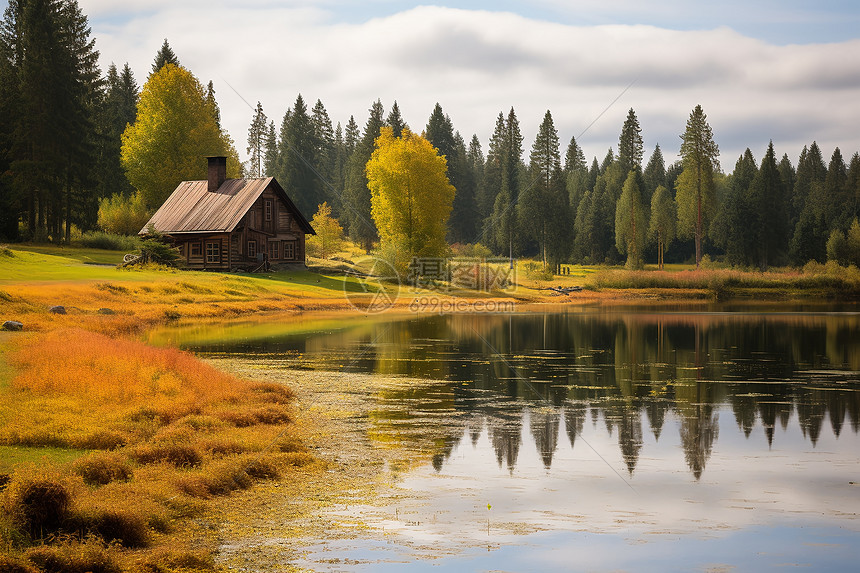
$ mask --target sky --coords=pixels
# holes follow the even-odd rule
[[[103,66],[128,62],[141,85],[146,79],[156,52],[166,37],[180,61],[204,83],[213,80],[224,126],[232,136],[241,157],[246,157],[247,132],[257,100],[277,126],[300,92],[310,107],[319,98],[334,122],[346,123],[352,114],[363,128],[371,102],[381,99],[387,113],[395,99],[412,131],[422,132],[437,101],[467,141],[476,133],[485,151],[498,114],[514,107],[523,133],[526,161],[542,117],[549,109],[559,133],[562,157],[572,135],[582,145],[589,160],[617,147],[621,127],[630,107],[637,113],[645,143],[645,161],[659,142],[667,163],[676,160],[686,120],[697,103],[703,107],[720,149],[723,169],[728,173],[747,146],[759,161],[771,139],[779,156],[786,152],[794,164],[803,146],[817,140],[827,160],[838,145],[847,159],[860,149],[860,7],[856,1],[732,0],[718,3],[699,0],[561,0],[444,2],[432,5],[403,0],[249,0],[241,3],[223,0],[78,0],[89,19]]]

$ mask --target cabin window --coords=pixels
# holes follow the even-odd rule
[[[283,241],[283,259],[290,260],[295,258],[295,241]]]
[[[280,259],[280,243],[276,241],[269,242],[269,257],[271,260]]]
[[[206,242],[206,263],[220,263],[220,242]]]
[[[202,257],[202,246],[200,242],[191,242],[190,245],[190,257],[198,257],[196,258]]]
[[[264,222],[272,222],[272,200],[264,200]]]
[[[256,258],[257,254],[257,244],[255,240],[249,240],[247,244],[247,254],[249,258]]]

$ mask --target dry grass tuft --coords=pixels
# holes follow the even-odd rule
[[[165,548],[159,550],[153,551],[146,559],[143,564],[144,571],[151,573],[166,573],[172,571],[210,571],[216,569],[213,558],[205,552],[186,549]]]
[[[0,573],[40,573],[37,569],[25,561],[25,560],[0,553]]]
[[[71,517],[70,522],[75,530],[84,531],[97,536],[107,542],[117,542],[127,548],[138,548],[147,546],[150,539],[150,533],[146,518],[133,509],[92,506],[81,510]]]
[[[202,456],[199,450],[194,446],[188,444],[174,443],[157,443],[153,444],[141,444],[134,449],[131,454],[132,458],[137,462],[144,465],[153,464],[166,463],[178,468],[189,467],[198,467],[202,462]]]
[[[96,538],[89,537],[83,541],[71,539],[52,545],[42,545],[32,548],[26,552],[26,556],[43,571],[50,573],[120,573],[121,569],[115,556],[116,550],[106,545]]]
[[[6,489],[4,503],[5,509],[11,518],[13,525],[34,539],[40,539],[50,534],[58,532],[69,516],[71,496],[67,483],[57,475],[32,471],[25,471],[13,477]]]
[[[128,444],[128,436],[119,432],[107,430],[98,430],[91,433],[71,440],[71,446],[77,449],[92,450],[113,450]]]
[[[85,482],[90,485],[106,485],[114,481],[126,481],[132,478],[133,472],[131,466],[125,457],[117,453],[111,452],[97,452],[81,458],[75,461],[72,467],[73,471],[82,477]]]
[[[290,422],[292,418],[288,409],[280,404],[273,404],[264,406],[237,408],[220,412],[217,415],[220,419],[237,427],[247,427],[259,424],[282,424]]]

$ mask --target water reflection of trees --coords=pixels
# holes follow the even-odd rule
[[[436,438],[435,466],[440,469],[462,436],[470,434],[474,442],[486,426],[499,466],[514,469],[519,454],[524,419],[545,468],[550,468],[562,429],[573,447],[581,435],[590,412],[594,423],[602,417],[608,433],[615,436],[628,472],[633,475],[644,443],[643,422],[658,441],[670,414],[676,419],[687,466],[696,479],[702,476],[718,438],[720,407],[729,407],[741,432],[749,439],[756,425],[761,425],[769,447],[773,445],[777,424],[786,430],[794,412],[803,435],[815,446],[827,419],[837,439],[847,419],[854,433],[860,432],[860,386],[856,379],[860,364],[860,319],[850,315],[770,315],[636,314],[566,314],[432,317],[428,319],[385,324],[386,332],[376,332],[369,358],[375,372],[458,381],[448,387],[453,403],[446,436]],[[410,411],[435,407],[427,401],[417,405],[401,395],[398,399]]]

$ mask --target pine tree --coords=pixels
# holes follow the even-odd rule
[[[353,116],[351,115],[346,127],[344,135],[344,139],[345,149],[348,155],[351,155],[353,151],[354,151],[360,136],[360,130]]]
[[[258,101],[248,133],[248,144],[246,151],[249,155],[249,171],[251,177],[259,178],[263,176],[264,159],[266,140],[268,133],[268,119],[263,110],[262,104]]]
[[[724,249],[727,262],[733,265],[748,264],[752,260],[754,244],[753,227],[748,219],[751,212],[749,200],[750,188],[759,168],[751,151],[748,147],[737,161],[719,202],[719,208],[712,221],[710,234],[717,245]]]
[[[667,187],[666,174],[666,169],[663,154],[658,142],[643,172],[643,177],[645,186],[644,191],[648,197],[652,196],[656,189],[660,186]]]
[[[98,116],[99,146],[99,197],[108,197],[114,193],[128,197],[134,190],[128,181],[121,165],[121,137],[127,126],[134,123],[139,92],[138,87],[131,70],[126,62],[120,74],[113,63],[109,67],[107,77],[107,90]]]
[[[772,141],[771,141],[760,167],[751,185],[749,203],[754,220],[754,257],[762,271],[785,254],[787,239],[786,195],[779,172]]]
[[[321,196],[332,203],[340,194],[340,190],[334,185],[336,156],[335,149],[335,138],[331,120],[322,102],[318,99],[313,108],[311,116],[316,147],[314,167],[318,177]]]
[[[268,177],[273,176],[277,170],[278,149],[277,134],[274,122],[270,120],[265,139],[265,146],[263,166],[263,176]]]
[[[568,196],[569,212],[572,219],[575,218],[579,205],[586,191],[589,187],[589,173],[584,154],[581,147],[577,143],[574,137],[571,137],[565,156],[564,171],[566,178],[566,184]]]
[[[290,194],[299,210],[304,213],[315,212],[317,206],[326,199],[322,190],[323,182],[316,170],[318,144],[313,123],[303,97],[299,94],[292,108],[288,110],[282,121],[279,139],[277,167],[275,176],[284,188]]]
[[[209,80],[206,91],[206,101],[214,117],[216,125],[220,131],[222,130],[220,109],[215,96],[215,91],[213,82]]]
[[[450,118],[442,109],[440,104],[436,103],[428,121],[425,131],[425,137],[438,151],[440,155],[446,158],[447,164],[446,176],[451,184],[456,190],[453,208],[449,223],[448,237],[450,241],[459,243],[471,241],[475,237],[477,222],[477,210],[474,179],[471,178],[467,163],[465,143],[459,135],[454,133],[453,125]]]
[[[515,240],[517,227],[515,207],[519,201],[520,185],[520,173],[522,161],[522,137],[515,112],[512,107],[507,118],[503,120],[501,140],[497,142],[491,141],[491,150],[495,164],[496,156],[498,152],[498,170],[500,188],[491,215],[485,223],[485,233],[490,230],[489,234],[494,238],[494,245],[497,252],[506,252],[511,259],[520,246]],[[494,149],[494,144],[498,144],[499,150]],[[497,198],[503,195],[502,200]],[[500,118],[505,117],[500,113]]]
[[[792,262],[801,265],[810,260],[824,261],[826,257],[826,242],[828,229],[825,221],[826,199],[825,183],[827,174],[827,167],[824,162],[819,146],[814,142],[807,148],[805,146],[798,162],[797,176],[792,201],[792,214],[793,232],[790,244],[790,251]]]
[[[850,203],[851,199],[847,189],[847,168],[840,150],[837,146],[832,155],[825,178],[824,186],[825,198],[823,203],[824,209],[824,226],[829,230],[834,228],[847,229],[851,218],[846,208]]]
[[[163,67],[168,64],[180,65],[177,56],[169,45],[168,40],[165,38],[162,45],[157,53],[152,66],[151,74],[155,74]]]
[[[96,181],[100,137],[96,129],[96,112],[104,96],[103,81],[98,65],[98,56],[86,17],[74,0],[32,0],[27,2],[13,1],[7,6],[0,29],[0,49],[2,53],[2,105],[8,113],[3,123],[6,134],[4,160],[8,162],[7,177],[11,177],[14,189],[6,201],[17,213],[4,219],[9,228],[17,224],[17,215],[24,212],[30,237],[39,240],[50,237],[56,240],[69,239],[71,224],[75,223],[86,229],[95,225],[97,208]]]
[[[408,126],[402,117],[397,101],[395,100],[390,111],[385,123],[386,126],[391,126],[394,137],[400,137],[404,129],[408,129]]]
[[[618,160],[625,178],[630,170],[641,171],[641,166],[643,154],[643,139],[641,135],[641,128],[637,117],[633,109],[631,108],[623,125],[619,140],[619,153]]]
[[[365,168],[375,148],[375,141],[379,136],[384,123],[384,109],[380,101],[378,100],[371,105],[369,116],[361,139],[356,142],[355,148],[350,158],[346,179],[343,210],[341,219],[345,219],[348,226],[348,234],[354,241],[363,245],[366,251],[370,252],[373,243],[377,238],[377,231],[371,216],[371,197]],[[347,129],[347,145],[349,141],[350,125]]]
[[[681,137],[682,141],[680,153],[683,165],[683,170],[676,183],[679,220],[679,235],[686,236],[694,235],[696,248],[696,264],[698,269],[702,256],[702,241],[704,237],[707,221],[714,209],[714,173],[719,170],[719,149],[713,138],[712,130],[707,122],[707,116],[698,104],[690,114],[685,132]]]
[[[479,230],[477,227],[480,221],[484,220],[489,215],[492,205],[488,199],[485,178],[485,161],[480,141],[474,133],[469,144],[469,148],[467,154],[467,163],[472,173],[472,177],[475,182],[475,189],[477,216],[476,227],[476,234]],[[473,237],[469,242],[474,242],[477,237]]]

